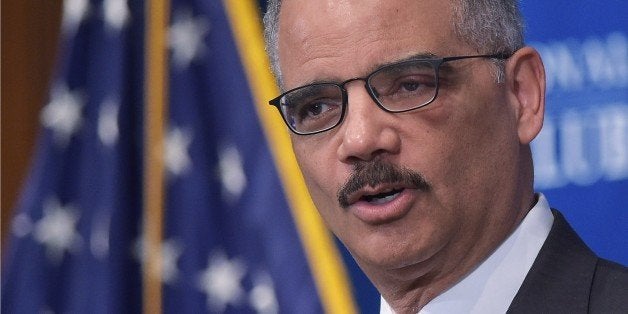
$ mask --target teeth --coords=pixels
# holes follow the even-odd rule
[[[364,200],[372,204],[381,204],[386,203],[394,199],[401,191],[402,190],[397,190],[391,189],[391,190],[374,195],[368,195],[364,196]]]
[[[370,201],[370,203],[375,204],[381,204],[386,203],[390,201],[396,197],[399,193],[395,193],[381,198],[375,197]]]

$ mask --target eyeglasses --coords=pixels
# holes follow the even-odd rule
[[[508,59],[512,54],[492,54],[486,55],[454,56],[450,57],[426,59],[415,59],[387,65],[380,68],[365,77],[359,78],[353,78],[340,83],[327,82],[310,84],[292,89],[269,101],[270,105],[277,107],[282,117],[292,132],[301,135],[315,134],[329,130],[337,126],[343,121],[346,111],[348,100],[348,95],[344,85],[359,80],[365,82],[365,87],[372,99],[382,110],[392,113],[399,113],[413,110],[427,106],[436,99],[439,88],[439,69],[442,64],[451,61],[474,58],[489,58],[503,60]]]

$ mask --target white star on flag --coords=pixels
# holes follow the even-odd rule
[[[169,131],[165,140],[165,166],[169,173],[178,176],[182,174],[191,167],[191,160],[189,154],[189,148],[192,138],[188,131],[185,131],[179,128],[174,128]]]
[[[162,274],[161,278],[164,283],[170,283],[174,281],[179,275],[179,271],[177,266],[177,262],[183,251],[183,250],[179,242],[173,239],[170,239],[162,243],[162,259],[161,263],[162,269]]]
[[[12,223],[12,233],[17,237],[23,237],[29,234],[33,229],[33,222],[27,214],[23,213],[19,213],[13,218]]]
[[[201,274],[199,280],[199,287],[207,296],[208,309],[217,312],[223,312],[228,304],[236,305],[240,303],[244,294],[241,282],[246,273],[244,264],[236,258],[229,260],[223,252],[216,252],[209,258],[208,267]]]
[[[78,92],[70,92],[66,85],[59,85],[53,89],[51,102],[46,105],[42,110],[40,118],[43,126],[52,130],[57,143],[63,146],[67,145],[70,139],[79,129],[82,124],[82,116],[83,100]]]
[[[210,22],[204,17],[200,17],[194,18],[189,10],[181,12],[174,15],[174,21],[169,30],[169,45],[172,50],[172,58],[175,66],[180,69],[187,67],[207,49],[203,41],[210,29]]]
[[[65,0],[63,6],[63,14],[62,29],[66,36],[70,36],[75,33],[78,27],[81,23],[87,16],[90,9],[90,5],[88,0]]]
[[[253,309],[255,309],[257,313],[267,314],[271,314],[278,313],[278,305],[273,284],[272,279],[267,273],[258,273],[254,279],[254,286],[250,293],[249,297],[249,301]]]
[[[151,265],[160,267],[149,269],[150,274],[155,277],[160,279],[163,283],[171,283],[178,278],[180,272],[177,265],[179,259],[183,252],[183,249],[179,241],[173,239],[169,239],[162,242],[160,246],[161,254],[160,253],[161,258],[158,264],[151,264]],[[147,260],[149,258],[148,251],[158,249],[153,246],[152,248],[147,247],[146,243],[147,243],[143,236],[140,236],[135,242],[133,249],[133,256],[145,267],[148,265]]]
[[[98,121],[98,136],[100,140],[105,146],[110,147],[114,146],[117,142],[119,134],[118,117],[119,109],[119,105],[117,102],[110,99],[106,99],[103,103],[100,108],[99,112]]]
[[[36,223],[33,235],[35,239],[46,247],[47,254],[51,262],[58,264],[62,259],[65,251],[72,252],[76,251],[82,243],[82,239],[76,231],[76,225],[79,219],[77,209],[70,205],[62,206],[56,198],[50,198],[44,202],[43,213],[43,217]]]
[[[220,150],[219,155],[219,171],[224,194],[226,199],[230,203],[232,203],[239,199],[247,184],[247,179],[243,169],[242,160],[241,156],[237,148],[233,145],[229,145]]]
[[[128,5],[126,0],[105,0],[103,3],[104,17],[105,23],[108,31],[119,31],[126,25],[129,20],[130,16]]]

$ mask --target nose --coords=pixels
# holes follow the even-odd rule
[[[399,152],[401,141],[398,131],[394,114],[386,112],[380,109],[363,86],[355,82],[353,88],[346,86],[348,94],[348,102],[346,115],[343,122],[340,127],[339,134],[342,138],[337,150],[337,154],[340,161],[347,163],[353,163],[356,161],[370,161],[381,155],[390,154],[395,154]]]

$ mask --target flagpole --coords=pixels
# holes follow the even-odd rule
[[[144,217],[143,238],[144,242],[143,251],[143,313],[162,313],[162,285],[161,243],[163,238],[164,202],[165,198],[164,146],[168,92],[167,87],[167,32],[169,5],[168,0],[147,0],[145,10],[145,80],[144,111],[144,181],[143,190]]]

